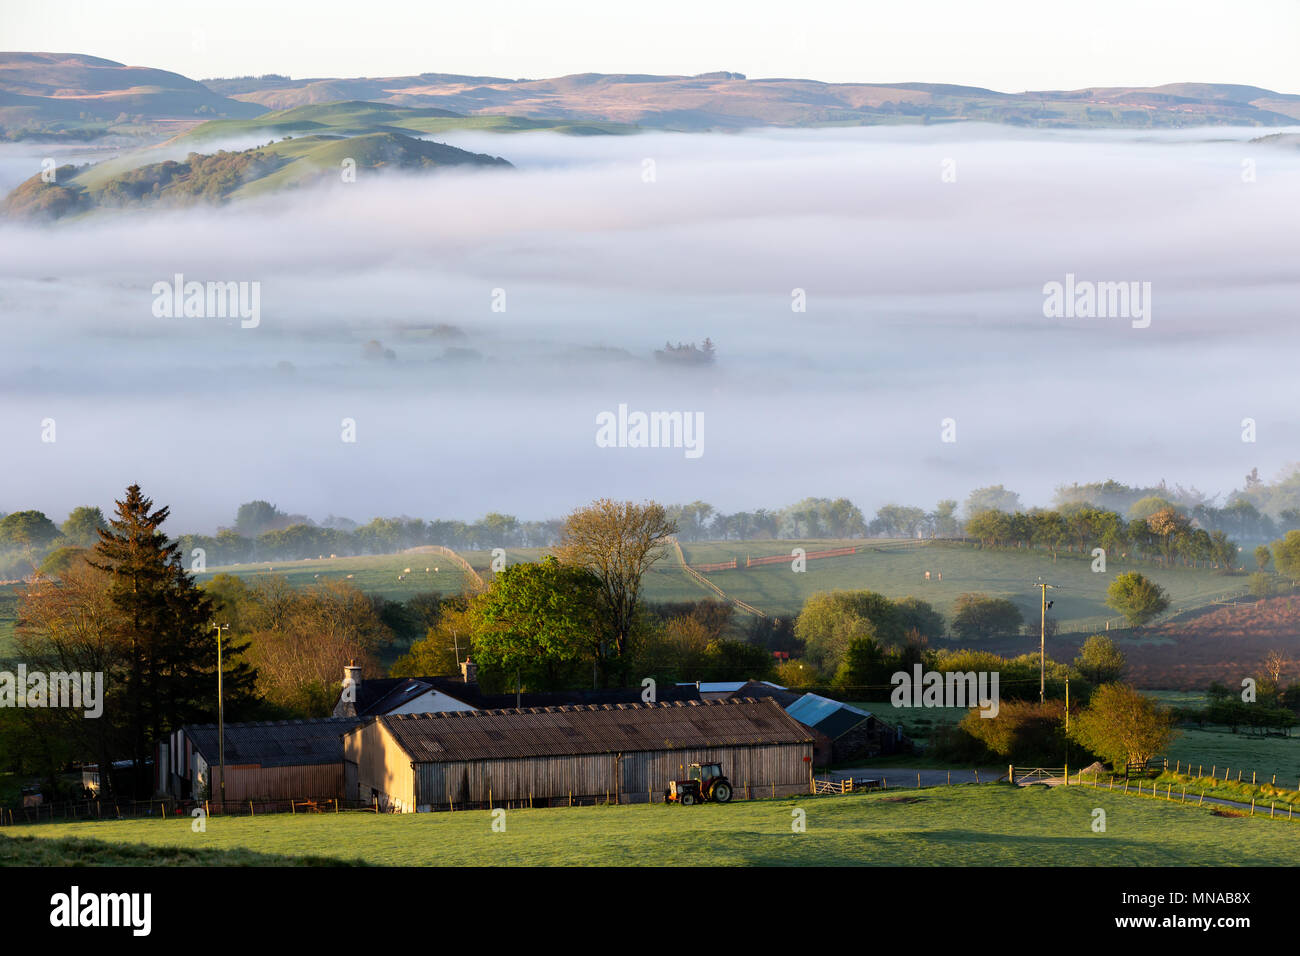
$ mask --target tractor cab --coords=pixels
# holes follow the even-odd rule
[[[721,765],[717,763],[700,764],[692,763],[687,769],[687,779],[670,781],[669,789],[664,792],[665,803],[677,803],[687,806],[706,801],[725,803],[731,799],[732,787],[722,771]]]
[[[699,781],[703,785],[715,779],[723,777],[721,765],[717,763],[704,764],[694,763],[688,767],[687,776],[689,780]]]

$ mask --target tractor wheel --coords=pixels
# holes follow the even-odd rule
[[[725,803],[729,802],[732,796],[732,790],[730,785],[725,781],[720,781],[713,787],[711,796],[714,802],[721,803]]]
[[[695,804],[696,800],[695,795],[690,792],[685,792],[679,795],[679,802],[685,806],[690,806]]]

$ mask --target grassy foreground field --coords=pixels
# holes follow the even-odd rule
[[[507,811],[505,832],[492,832],[492,817],[487,811],[383,816],[358,813],[209,819],[206,833],[192,833],[190,820],[93,822],[5,828],[5,835],[84,839],[157,848],[160,862],[200,862],[175,855],[176,849],[247,851],[269,854],[269,863],[277,856],[313,856],[391,865],[578,865],[582,866],[815,865],[911,865],[915,866],[1012,865],[1290,865],[1300,831],[1285,820],[1215,816],[1210,810],[1079,787],[1014,789],[998,785],[963,785],[919,790],[699,806],[690,808],[650,805]],[[1106,833],[1092,832],[1093,809],[1107,811]],[[806,833],[792,833],[793,810],[806,810]],[[0,838],[2,858],[14,859],[14,846]]]

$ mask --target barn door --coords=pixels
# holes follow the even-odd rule
[[[623,754],[621,761],[621,786],[620,793],[622,802],[627,803],[647,802],[651,795],[650,755],[645,753]]]

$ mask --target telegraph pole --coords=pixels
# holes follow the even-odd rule
[[[225,793],[224,725],[223,674],[221,640],[222,630],[229,630],[229,625],[213,624],[217,637],[218,687],[218,719],[219,741],[219,755],[221,782],[220,792],[222,813],[224,813]]]
[[[1040,623],[1040,704],[1045,703],[1045,620],[1046,610],[1055,602],[1048,602],[1046,596],[1046,590],[1056,586],[1043,582],[1041,578],[1035,586],[1040,588],[1042,597]]]

